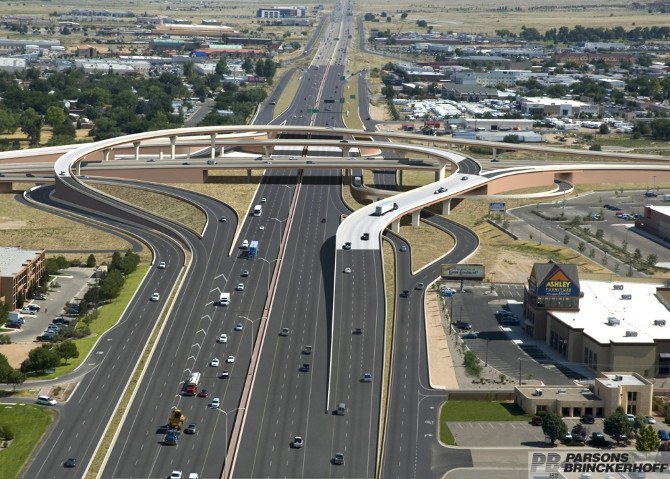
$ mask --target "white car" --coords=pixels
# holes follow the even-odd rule
[[[241,323],[237,323],[235,327],[234,326],[235,331],[242,331],[243,329],[243,324]]]
[[[160,269],[165,269],[166,267],[166,263],[163,261],[162,261],[158,264],[157,268]]]
[[[264,225],[260,225],[259,228],[259,230],[265,230],[265,226]]]
[[[244,284],[242,283],[238,283],[236,287],[236,291],[244,291]]]
[[[351,268],[347,267],[344,269],[344,273],[350,273],[352,272]]]
[[[174,470],[173,470],[170,476],[170,479],[182,479],[183,475],[182,471]]]
[[[244,239],[241,245],[242,250],[243,249],[247,249],[249,246],[249,241],[245,239]]]
[[[219,343],[227,343],[228,337],[226,333],[220,335],[217,341]]]
[[[219,359],[217,358],[211,359],[210,366],[214,367],[218,367],[220,363]]]
[[[655,418],[652,416],[645,416],[646,420],[648,424],[655,424],[656,422]]]
[[[234,363],[235,361],[235,356],[231,355],[229,355],[226,360],[227,363]]]
[[[266,201],[266,198],[262,197],[264,198],[261,198],[260,202],[262,203],[266,203],[267,199]]]
[[[154,292],[151,297],[151,301],[159,301],[160,297],[159,293],[158,292]]]
[[[215,408],[219,408],[220,404],[220,400],[218,397],[214,397],[216,398],[213,398],[211,404],[210,402],[210,407]]]

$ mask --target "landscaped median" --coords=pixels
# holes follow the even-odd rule
[[[453,435],[447,424],[449,422],[471,422],[484,421],[489,422],[512,421],[522,421],[527,422],[531,420],[532,415],[527,414],[515,403],[504,401],[446,401],[440,409],[439,430],[440,440],[443,444],[450,445],[457,445]]]

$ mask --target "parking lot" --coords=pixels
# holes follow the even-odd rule
[[[43,333],[54,317],[62,313],[66,302],[70,301],[74,298],[81,298],[88,288],[90,282],[95,281],[91,278],[94,268],[69,268],[63,276],[59,276],[54,280],[61,286],[56,288],[50,288],[45,300],[32,301],[40,306],[40,311],[33,314],[22,314],[26,320],[21,329],[12,329],[5,333],[10,336],[12,344],[0,345],[0,353],[5,354],[12,366],[18,367],[23,359],[27,358],[27,352],[39,344],[34,339]]]
[[[646,197],[646,190],[631,190],[618,194],[613,191],[604,191],[581,195],[573,198],[555,200],[514,209],[510,212],[527,224],[522,231],[522,237],[527,238],[529,234],[534,233],[533,240],[562,244],[566,231],[560,227],[560,222],[543,219],[535,211],[546,217],[559,217],[562,213],[568,221],[579,216],[583,226],[589,225],[594,234],[600,228],[603,232],[604,239],[620,246],[625,240],[628,244],[627,251],[632,252],[639,249],[643,257],[653,254],[657,256],[659,262],[670,262],[670,250],[666,246],[653,241],[642,234],[635,226],[634,216],[642,216],[646,205],[669,206],[670,202],[663,201],[664,191],[659,191],[657,197]],[[572,238],[568,246],[576,249],[579,240]],[[617,213],[628,216],[628,218],[617,217]],[[620,210],[608,209],[606,205]],[[593,219],[597,214],[602,219]],[[594,258],[598,262],[600,254]],[[585,221],[585,217],[592,217]]]

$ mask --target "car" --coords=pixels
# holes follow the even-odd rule
[[[259,230],[263,231],[264,229],[265,231],[265,227],[264,225],[260,225],[259,228]]]
[[[401,245],[399,249],[402,252],[407,252],[408,249],[406,245]]]
[[[214,398],[213,398],[210,404],[210,407],[213,408],[218,408],[220,405],[220,398],[216,397]]]
[[[154,292],[151,296],[151,301],[159,301],[160,297],[160,296],[158,292]]]
[[[260,203],[266,203],[267,201],[268,200],[264,197],[262,197],[260,201]]]
[[[295,436],[293,442],[291,443],[291,447],[294,448],[298,449],[303,447],[304,442],[302,437],[298,436]]]
[[[296,160],[298,159],[294,156],[289,156],[289,158],[287,159],[292,160]]]
[[[454,289],[449,287],[443,286],[440,289],[440,291],[443,295],[444,293],[455,294],[457,291]]]
[[[302,352],[303,354],[308,355],[312,354],[313,347],[311,345],[307,345],[303,348]]]
[[[151,158],[153,159],[148,159],[147,162],[156,162],[156,159],[155,159]]]
[[[348,140],[342,139],[344,140],[340,140],[340,143],[348,143]]]
[[[213,358],[210,363],[210,366],[214,367],[218,367],[220,364],[220,360],[217,358]]]
[[[182,162],[182,165],[190,165],[190,162]]]
[[[166,267],[166,263],[163,261],[159,262],[159,263],[157,267],[159,269],[165,269]]]
[[[187,434],[196,434],[197,432],[197,424],[193,423],[191,425],[190,423],[186,429],[185,427],[184,433]]]
[[[222,333],[217,340],[218,343],[227,343],[228,339],[228,338],[227,334],[223,333]]]
[[[46,300],[46,295],[41,293],[38,293],[34,295],[34,298],[38,300]]]
[[[345,242],[343,248],[345,250],[350,250],[351,248],[351,242]]]
[[[249,246],[249,241],[246,239],[244,239],[241,244],[241,248],[243,249],[247,249]]]
[[[219,219],[220,222],[227,222],[227,220],[226,216],[221,216]]]
[[[366,232],[367,233],[363,233],[363,236],[362,234],[361,239],[365,241],[369,240],[370,234]]]
[[[645,191],[645,196],[648,197],[656,197],[659,195],[655,192],[651,191],[647,191],[646,193]]]
[[[343,453],[338,453],[340,452],[336,453],[332,461],[333,464],[336,465],[343,465],[345,464],[344,455]]]
[[[461,179],[463,181],[467,180],[469,178],[466,176],[462,176]]]
[[[54,406],[57,404],[57,400],[50,396],[40,395],[37,399],[37,404],[43,405]]]
[[[72,468],[76,467],[77,463],[77,459],[72,457],[70,458],[69,458],[64,462],[63,466],[67,468]]]
[[[299,371],[304,372],[309,372],[310,370],[310,364],[308,363],[302,363],[299,367]]]
[[[472,325],[468,322],[462,321],[457,321],[454,323],[454,327],[458,329],[465,330],[470,330],[472,329]]]
[[[242,283],[238,283],[235,289],[237,290],[235,291],[244,291],[244,284]]]
[[[543,418],[540,416],[533,416],[533,418],[531,420],[531,424],[535,426],[542,426],[543,424]]]
[[[248,277],[249,275],[249,271],[247,270],[242,270],[241,275],[241,277]]]
[[[202,390],[198,392],[197,396],[203,398],[204,398],[208,397],[209,393],[207,389],[202,389]]]
[[[220,376],[218,376],[222,379],[228,379],[230,375],[230,374],[229,370],[223,370]]]
[[[308,160],[307,159],[306,164],[314,164],[316,163],[312,160]]]
[[[263,159],[263,156],[259,156],[255,158],[255,161],[263,161],[264,157]]]
[[[356,158],[351,156],[349,156],[348,159],[348,161],[356,161]]]
[[[30,303],[32,304],[27,305],[28,309],[31,311],[35,312],[39,312],[41,308],[40,306],[34,303]]]
[[[183,475],[182,471],[174,470],[173,470],[170,476],[170,479],[182,479]]]
[[[448,189],[444,187],[441,187],[436,190],[435,190],[434,194],[438,194],[443,193],[447,191],[448,191]]]
[[[34,314],[34,310],[33,312],[28,306],[25,306],[20,309],[21,314],[22,313],[27,314]]]
[[[231,355],[229,355],[226,360],[226,363],[234,363],[235,361],[235,356]]]
[[[494,158],[490,161],[493,162],[499,162],[500,160],[496,158]]]
[[[235,331],[242,331],[243,329],[243,324],[241,323],[237,323],[234,328]]]
[[[601,432],[592,432],[591,437],[591,442],[594,444],[599,444],[601,445],[606,443],[605,435]]]
[[[633,422],[635,419],[635,414],[627,413],[629,414],[626,414],[628,421]]]
[[[588,414],[581,417],[581,422],[587,424],[595,424],[595,419],[593,415]]]
[[[567,443],[573,441],[573,437],[571,433],[569,432],[567,432],[562,438],[563,441]]]
[[[359,327],[357,328],[355,328],[352,332],[352,334],[356,335],[360,335],[363,334],[363,329]]]
[[[372,377],[371,373],[364,373],[362,380],[362,382],[367,383],[372,382]]]
[[[647,424],[655,424],[656,422],[655,418],[652,416],[648,416],[650,415],[646,416],[645,417]]]
[[[281,336],[288,336],[290,332],[289,328],[283,327],[285,328],[282,328],[279,334]]]
[[[324,217],[321,219],[321,223],[326,223],[326,218]]]
[[[514,316],[509,316],[503,318],[499,320],[500,325],[503,326],[518,326],[520,325],[520,321]]]
[[[270,105],[274,105],[272,106],[276,105],[276,100],[272,100],[270,103]]]
[[[272,161],[268,160],[265,160],[264,163],[267,164],[272,164]]]
[[[28,177],[35,177],[35,175],[31,173],[26,173],[25,176]]]
[[[352,272],[351,268],[347,267],[346,267],[343,272],[346,273],[350,273]]]
[[[423,290],[425,286],[424,283],[420,282],[416,284],[415,289],[418,290]]]
[[[670,436],[667,431],[663,429],[659,429],[658,431],[658,435],[659,439],[663,441],[667,441],[670,440]]]
[[[400,297],[406,298],[409,297],[410,291],[406,289],[400,293]]]

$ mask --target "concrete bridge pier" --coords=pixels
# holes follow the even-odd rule
[[[403,174],[404,170],[400,169],[399,174],[399,176],[398,183],[401,188],[403,184]]]
[[[170,139],[170,155],[172,160],[176,159],[175,158],[175,151],[176,141],[176,137],[177,136],[173,135],[169,137]]]
[[[350,147],[343,147],[345,146],[341,147],[342,153],[342,158],[349,157]]]
[[[136,161],[139,160],[139,154],[140,144],[142,144],[138,141],[134,142],[133,141],[134,153],[134,158]]]
[[[494,147],[492,149],[492,160],[495,160],[496,158],[497,153],[497,149],[498,148]]]
[[[224,146],[221,146],[220,151],[220,158],[223,158],[224,156],[224,148],[225,150]]]
[[[112,150],[108,148],[103,150],[103,161],[105,162],[109,161],[111,151]]]
[[[400,232],[400,219],[396,219],[398,220],[393,221],[390,226],[391,231],[397,234],[401,233]]]
[[[263,145],[264,156],[269,156],[271,155],[270,151],[270,147],[266,145],[264,147]]]
[[[215,143],[216,137],[216,133],[210,135],[210,157],[211,159],[215,159],[216,153],[216,147]]]
[[[419,226],[420,222],[420,210],[419,210],[411,213],[411,225],[414,226]]]
[[[79,176],[81,175],[81,162],[77,162],[76,165],[76,175]]]
[[[159,150],[159,160],[163,160],[164,156],[162,149],[160,152]]]
[[[446,166],[444,165],[438,169],[435,173],[435,181],[439,181],[444,179],[445,178],[445,174]]]
[[[447,199],[442,202],[442,214],[445,215],[449,215],[450,213],[450,211],[451,199]]]
[[[252,175],[252,169],[248,168],[247,171],[247,177],[248,181],[251,181]]]

